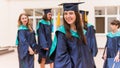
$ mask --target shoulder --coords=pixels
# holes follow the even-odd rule
[[[18,30],[28,30],[28,27],[24,26],[25,25],[20,25],[18,28]]]
[[[39,20],[38,24],[44,24],[46,21],[44,19],[40,19],[42,20]]]
[[[87,27],[94,27],[91,23],[87,23]]]
[[[66,34],[65,28],[62,24],[61,26],[57,28],[56,32],[60,32]]]
[[[46,20],[43,19],[39,20],[39,22],[46,22],[44,21]]]
[[[109,33],[105,36],[113,38],[114,37],[120,37],[120,31],[117,32],[113,34],[112,32],[107,32]]]

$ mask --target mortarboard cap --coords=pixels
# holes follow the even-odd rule
[[[49,12],[51,12],[51,9],[45,9],[43,10],[45,15],[46,14]]]
[[[78,4],[81,4],[85,2],[80,2],[76,3],[63,3],[59,5],[63,5],[63,7],[64,11],[73,10],[74,11],[78,11]]]
[[[82,14],[85,14],[85,11],[87,16],[89,13],[89,11],[80,10],[79,12]]]

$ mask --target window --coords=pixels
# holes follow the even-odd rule
[[[103,7],[95,7],[95,15],[105,15],[105,8]]]
[[[35,9],[24,9],[24,11],[28,14],[30,19],[31,25],[35,31],[37,25],[39,21],[42,17],[44,14],[43,9],[37,8]],[[56,24],[55,24],[57,19],[58,11],[60,11],[60,16],[61,14],[60,18],[61,16],[61,22],[63,21],[62,18],[63,12],[62,14],[63,9],[61,8],[55,8],[50,11],[52,11],[52,15],[54,22],[54,26],[56,26]],[[61,24],[62,24],[63,23],[61,23]]]
[[[102,34],[106,34],[106,33],[111,31],[110,26],[111,21],[113,21],[115,19],[119,19],[120,11],[120,7],[116,6],[103,6],[105,7],[101,6],[103,7],[95,7],[95,20],[96,32]],[[111,9],[112,9],[112,10],[111,11]],[[118,13],[118,11],[119,11],[119,12]]]
[[[33,16],[33,9],[24,9],[24,10],[29,16]]]
[[[43,16],[43,11],[40,9],[35,9],[35,16]]]
[[[104,33],[105,31],[105,18],[103,17],[96,17],[96,32],[99,33]]]
[[[108,8],[107,6],[107,15],[117,15],[117,7],[113,6],[109,6]],[[112,10],[111,11],[111,9],[112,9]]]

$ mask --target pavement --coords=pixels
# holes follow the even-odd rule
[[[7,54],[1,55],[0,56],[0,68],[20,68],[17,66],[19,66],[17,52],[16,47],[15,49],[14,47],[15,51]],[[104,61],[100,58],[102,57],[103,49],[99,49],[98,52],[97,56],[93,59],[95,59],[95,61],[97,68],[102,68],[103,67],[103,63]],[[34,59],[35,64],[35,68],[40,68],[40,66],[37,61],[38,55],[35,55],[35,61]],[[46,65],[46,68],[50,68],[49,65]]]

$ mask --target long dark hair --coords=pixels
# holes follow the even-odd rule
[[[47,21],[48,21],[47,14],[44,14],[42,18],[43,19]]]
[[[78,12],[75,12],[76,18],[75,23],[76,29],[78,33],[78,34],[80,37],[80,38],[84,43],[85,44],[86,44],[86,40],[84,35],[83,32],[82,25],[80,21],[80,16]],[[72,40],[72,36],[70,32],[70,25],[65,21],[64,16],[63,14],[63,20],[66,32],[66,36],[67,38]]]
[[[51,21],[50,22],[52,25],[52,18],[49,20],[48,20],[47,15],[48,14],[44,14],[42,18],[43,19],[46,21]]]

